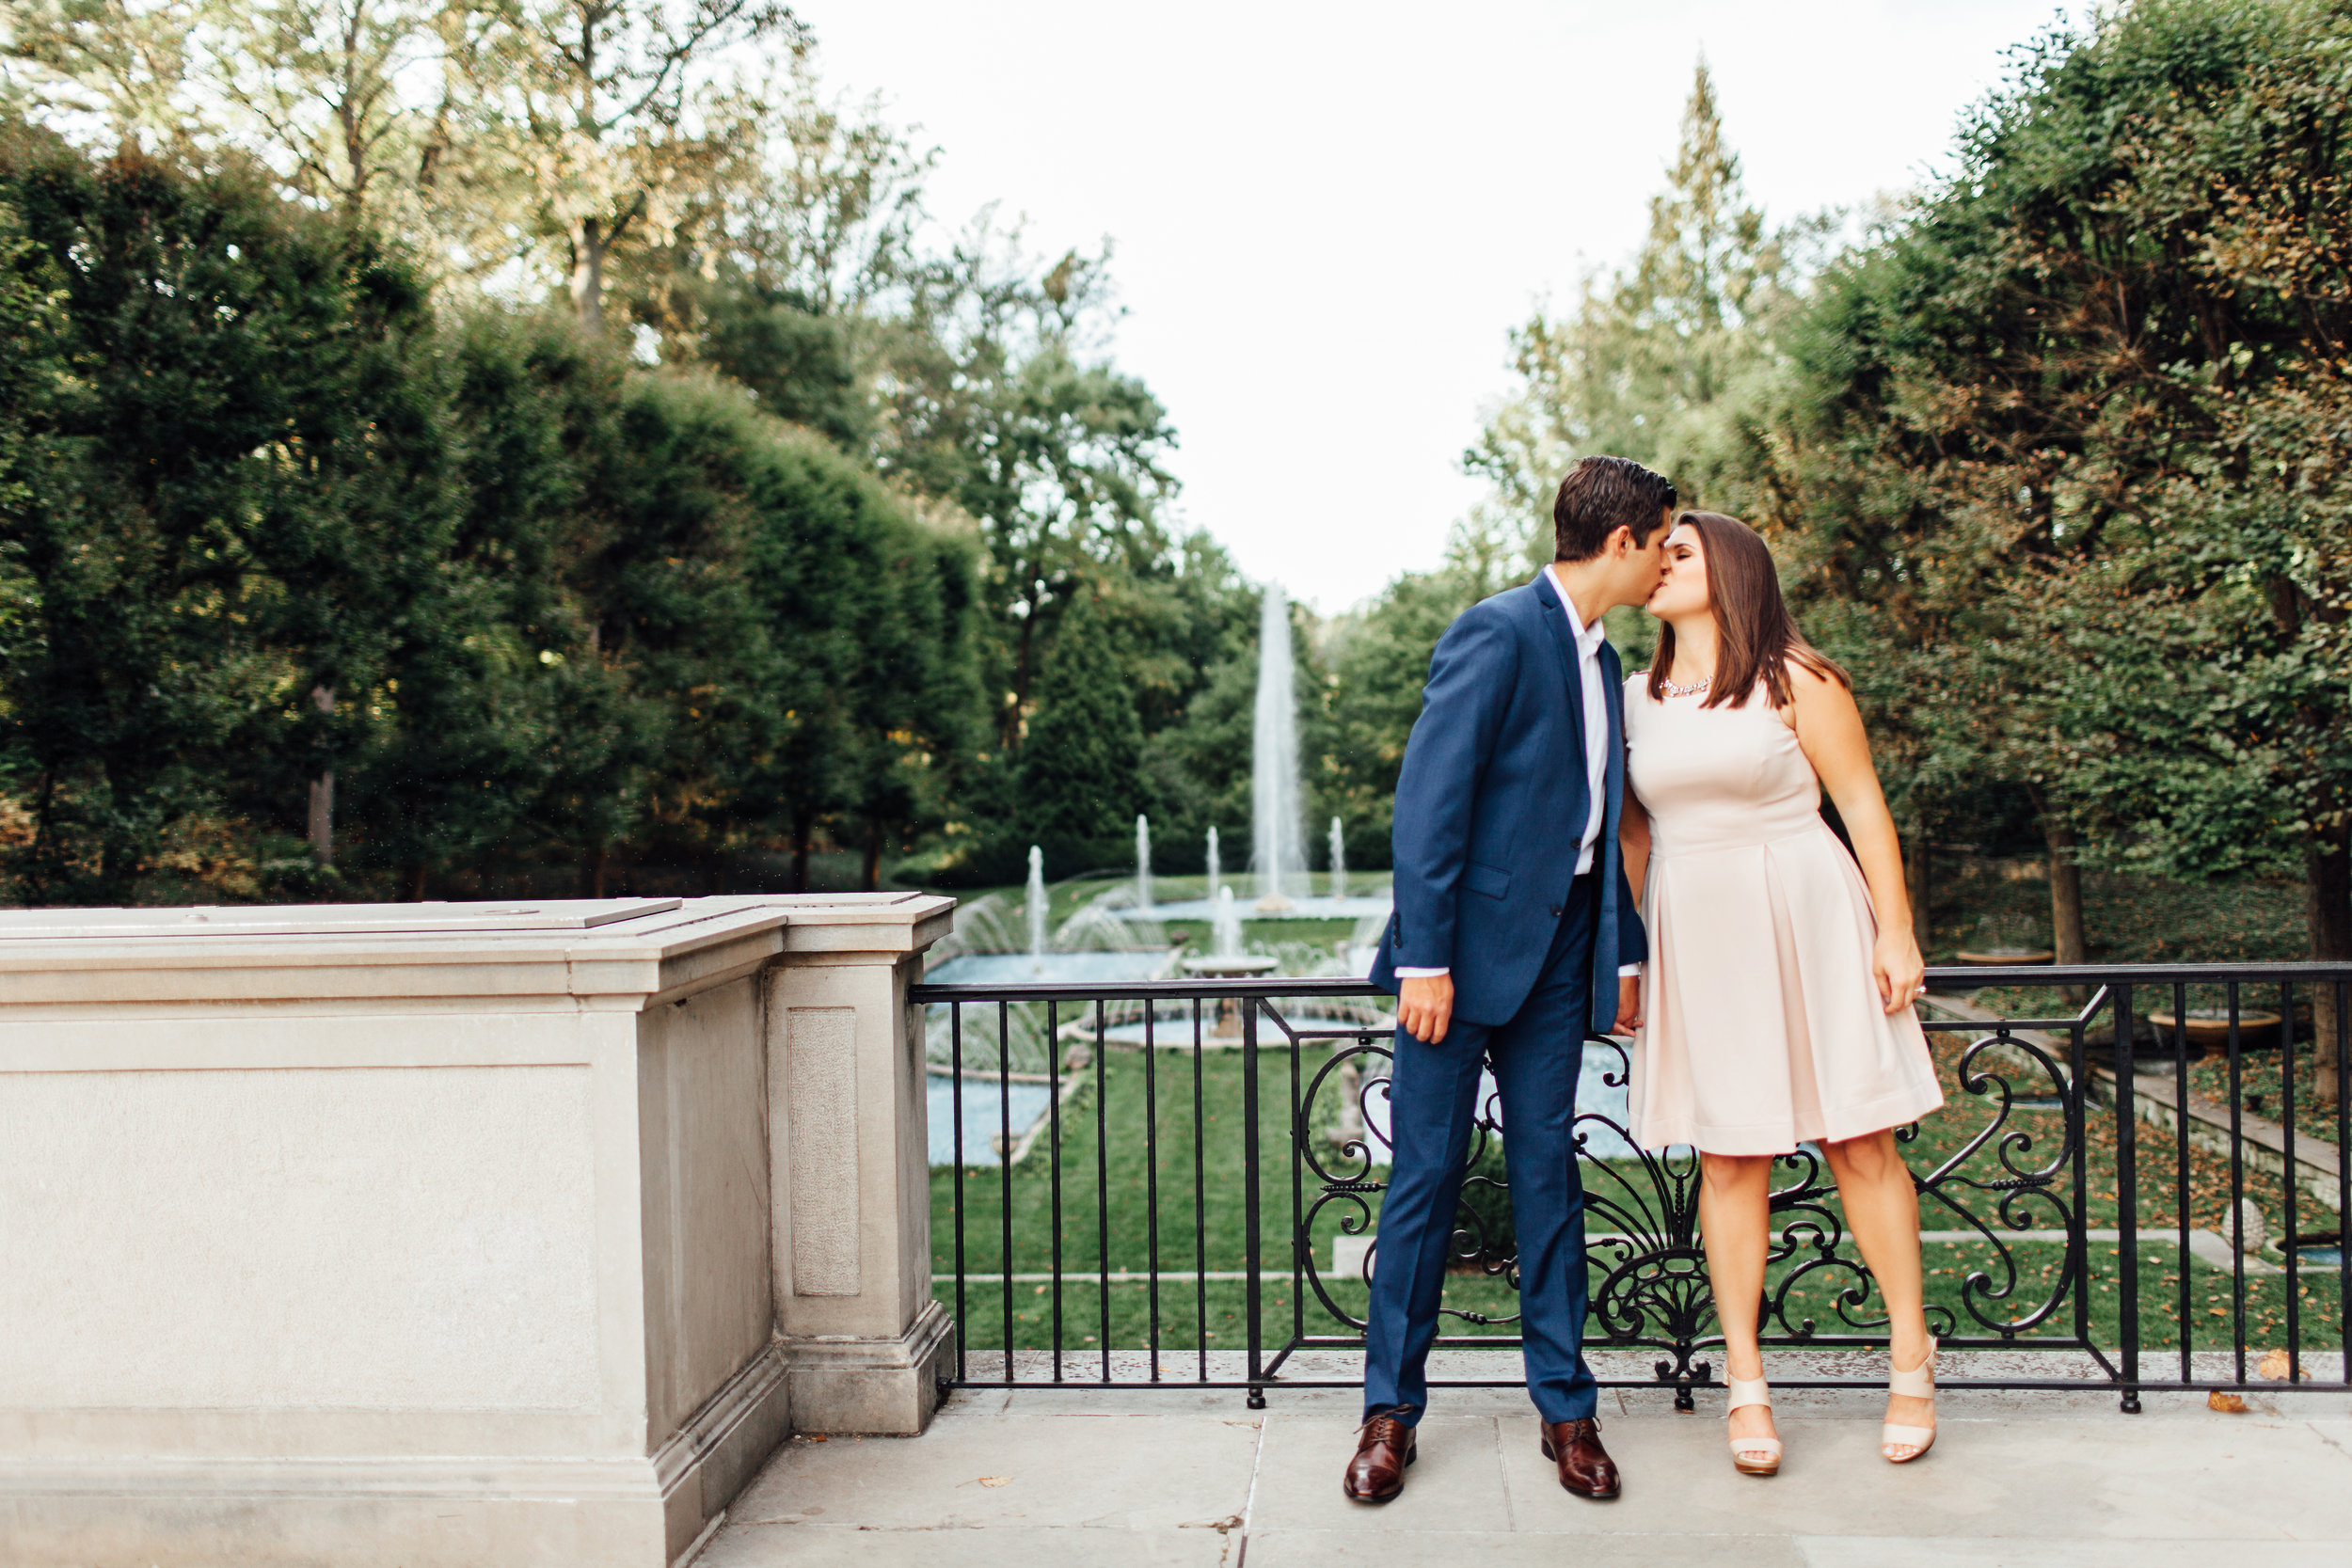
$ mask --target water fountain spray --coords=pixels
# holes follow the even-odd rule
[[[1329,863],[1329,897],[1334,900],[1343,899],[1347,895],[1344,858],[1344,838],[1342,820],[1337,815],[1330,819],[1328,838]]]
[[[1033,958],[1041,958],[1047,952],[1047,896],[1043,879],[1041,849],[1033,844],[1028,850],[1028,871],[1025,894],[1025,910],[1027,921],[1028,950]],[[1041,961],[1035,968],[1041,974],[1043,966]]]
[[[1295,688],[1295,671],[1287,597],[1279,585],[1269,584],[1263,598],[1260,636],[1260,665],[1254,714],[1252,771],[1253,865],[1259,879],[1258,911],[1274,914],[1291,907],[1291,889],[1304,887],[1303,812]]]
[[[1210,826],[1206,834],[1206,896],[1213,901],[1221,878],[1220,849],[1218,832],[1215,826]]]
[[[1213,957],[1229,958],[1240,955],[1243,950],[1241,924],[1232,891],[1230,886],[1220,886],[1217,892],[1212,934]]]
[[[1140,910],[1150,910],[1153,905],[1151,862],[1151,843],[1147,816],[1138,814],[1136,824],[1136,905]]]

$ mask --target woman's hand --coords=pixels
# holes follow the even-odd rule
[[[1907,928],[1882,929],[1873,947],[1873,973],[1881,992],[1884,1011],[1891,1016],[1911,1006],[1923,990],[1924,961],[1915,939]]]
[[[1612,1032],[1620,1036],[1631,1036],[1637,1033],[1643,1022],[1640,1005],[1641,976],[1626,975],[1620,978],[1617,1014]]]

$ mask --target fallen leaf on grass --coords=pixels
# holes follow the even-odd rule
[[[1013,1478],[1009,1477],[982,1477],[977,1479],[980,1485],[991,1488],[997,1488],[1009,1484]]]
[[[2217,1412],[2233,1414],[2244,1414],[2249,1410],[2244,1399],[2236,1394],[2217,1390],[2210,1393],[2208,1401],[2209,1408]]]

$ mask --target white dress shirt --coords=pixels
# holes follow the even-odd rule
[[[1567,617],[1577,652],[1589,804],[1588,816],[1580,842],[1574,876],[1587,875],[1596,863],[1597,841],[1605,819],[1605,780],[1609,735],[1599,652],[1607,640],[1602,617],[1597,615],[1589,623],[1581,622],[1556,564],[1547,566],[1540,580],[1549,590],[1557,609]],[[1399,978],[1434,977],[1450,974],[1449,968],[1399,968],[1394,972]],[[1639,974],[1640,964],[1621,965],[1620,976]]]

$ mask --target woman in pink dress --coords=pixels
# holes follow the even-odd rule
[[[1773,1474],[1781,1458],[1757,1338],[1770,1226],[1768,1202],[1773,1161],[1806,1141],[1820,1143],[1837,1183],[1848,1223],[1890,1314],[1893,1371],[1883,1453],[1897,1464],[1922,1456],[1933,1441],[1932,1341],[1924,1316],[1916,1194],[1892,1132],[1940,1106],[1943,1098],[1914,1006],[1923,976],[1897,840],[1846,673],[1803,640],[1787,613],[1768,547],[1751,529],[1728,515],[1685,512],[1668,538],[1661,583],[1645,608],[1664,623],[1653,668],[1627,681],[1628,793],[1623,841],[1628,879],[1639,890],[1651,949],[1632,1063],[1631,1132],[1644,1148],[1695,1145],[1702,1158],[1700,1217],[1717,1315],[1724,1336],[1732,1458],[1743,1473]],[[1854,845],[1850,857],[1819,811],[1826,787]]]

